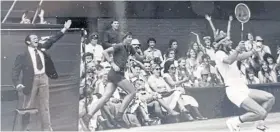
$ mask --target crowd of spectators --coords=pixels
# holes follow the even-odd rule
[[[142,45],[138,39],[134,37],[131,44],[139,54],[145,56],[144,61],[139,61],[132,57],[127,60],[127,65],[125,77],[132,82],[137,90],[136,96],[127,109],[124,117],[127,124],[134,127],[184,121],[203,120],[208,119],[199,112],[199,103],[188,91],[189,88],[224,86],[223,79],[220,75],[215,65],[215,53],[221,40],[232,42],[230,35],[231,23],[234,17],[230,16],[228,22],[227,32],[215,28],[210,16],[205,15],[205,19],[209,22],[213,32],[213,37],[207,36],[200,36],[196,33],[192,32],[196,37],[195,42],[191,43],[189,48],[185,54],[180,54],[179,45],[176,39],[169,40],[169,47],[166,51],[162,51],[156,48],[157,42],[155,38],[149,38],[146,42],[149,47],[145,50],[141,49]],[[99,41],[99,36],[96,32],[89,34],[84,30],[82,37],[81,52],[82,57],[81,62],[80,111],[80,119],[79,128],[81,131],[88,130],[81,118],[84,114],[88,112],[89,105],[93,105],[104,94],[107,81],[107,74],[111,67],[109,63],[105,61],[102,55],[103,50],[121,42],[121,38],[123,34],[119,29],[119,22],[116,20],[111,22],[111,28],[104,32],[102,41]],[[256,46],[261,48],[262,50],[248,59],[237,63],[237,65],[240,70],[240,74],[247,84],[258,84],[280,82],[280,56],[276,59],[271,53],[270,47],[264,44],[264,41],[260,35],[255,37],[249,32],[245,41],[246,48],[242,51],[250,51]],[[113,95],[103,107],[91,120],[89,129],[92,131],[105,129],[120,128],[120,126],[114,121],[114,117],[126,93],[118,88]],[[280,48],[277,48],[277,55],[280,55]]]

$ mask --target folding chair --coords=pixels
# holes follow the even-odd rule
[[[22,109],[23,104],[19,102],[23,102],[22,98],[20,97],[23,97],[23,93],[17,91],[13,85],[1,85],[2,97],[1,96],[2,101],[12,101],[17,100],[16,107],[14,111],[15,112],[14,117],[12,131],[16,130],[15,129],[15,128],[17,121],[18,116],[21,116],[21,118],[24,114],[29,113],[30,115],[34,115],[38,113],[38,109],[34,108],[23,109],[23,107]],[[3,88],[8,89],[4,87],[9,87],[7,88],[9,89],[4,91]]]

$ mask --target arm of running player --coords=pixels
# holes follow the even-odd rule
[[[114,52],[114,48],[112,47],[108,47],[110,48],[105,49],[102,53],[106,61],[107,60],[110,64],[112,62],[112,58],[110,58],[109,53],[113,53]]]
[[[145,55],[141,55],[136,52],[134,55],[135,56],[137,60],[142,61],[143,61],[145,57],[143,56]]]
[[[231,23],[233,19],[233,16],[229,16],[229,19],[227,29],[227,36],[230,40],[230,35],[231,27]]]

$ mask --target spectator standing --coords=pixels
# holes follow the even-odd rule
[[[103,48],[106,49],[115,45],[121,42],[121,36],[124,34],[120,31],[119,22],[118,20],[115,20],[110,23],[111,24],[111,28],[108,30],[104,32],[103,41]]]

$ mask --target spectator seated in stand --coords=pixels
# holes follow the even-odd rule
[[[20,24],[31,24],[31,19],[30,15],[31,15],[30,11],[26,10],[23,14],[21,18],[21,20]]]
[[[162,63],[163,61],[162,55],[161,51],[155,48],[156,42],[157,41],[153,38],[149,38],[147,41],[148,46],[149,46],[147,50],[144,51],[144,56],[145,54],[146,59],[150,61],[156,59],[154,58],[159,58]]]

